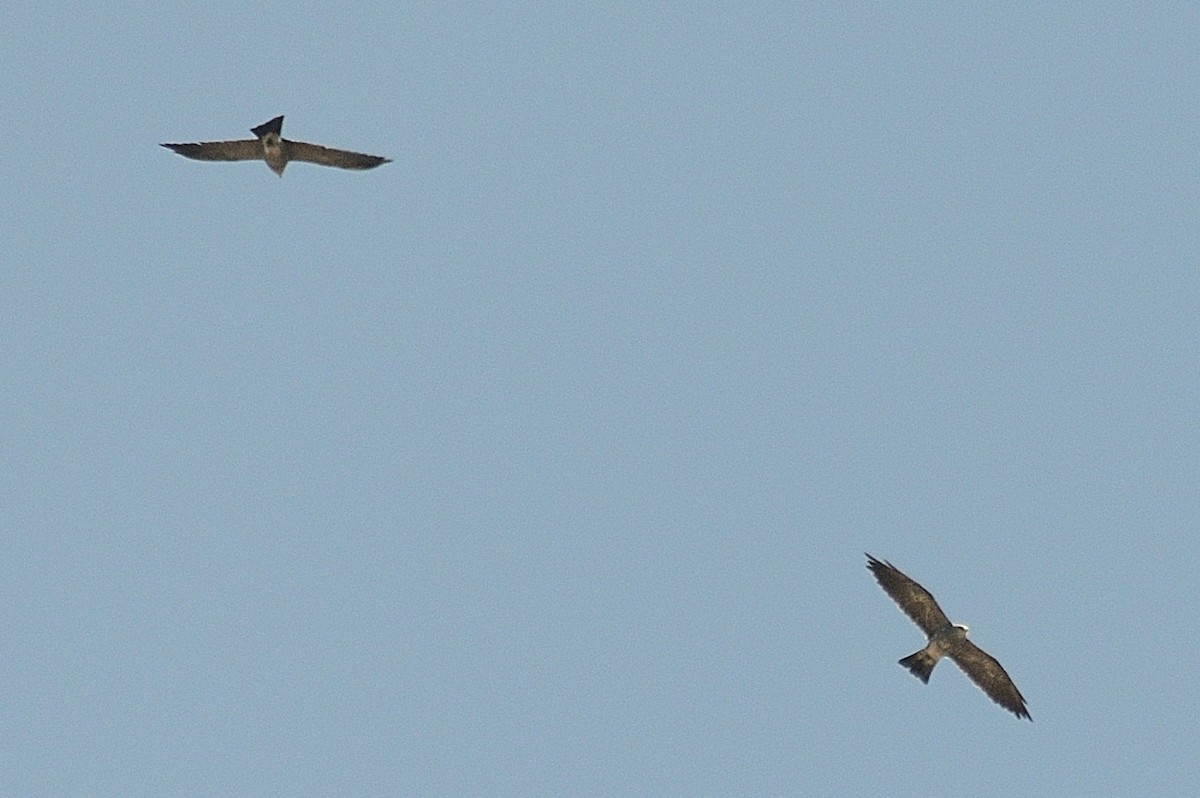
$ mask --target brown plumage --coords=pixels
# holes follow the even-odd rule
[[[909,618],[925,632],[929,641],[925,648],[898,661],[926,684],[940,657],[949,656],[969,678],[995,702],[1020,718],[1032,720],[1024,698],[999,662],[967,639],[968,628],[964,625],[951,623],[930,592],[887,562],[867,554],[869,568],[883,589]]]
[[[189,158],[199,160],[222,161],[264,160],[280,177],[290,161],[300,161],[346,169],[362,170],[376,167],[391,160],[384,157],[331,148],[309,143],[284,139],[280,136],[284,116],[279,116],[251,130],[257,139],[191,143],[166,143],[161,145]]]

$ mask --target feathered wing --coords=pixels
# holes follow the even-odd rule
[[[1025,700],[1007,673],[998,661],[967,639],[961,639],[947,654],[959,666],[962,671],[996,703],[1015,714],[1019,718],[1032,719],[1027,709]]]
[[[257,140],[238,140],[234,141],[188,143],[165,143],[161,145],[174,151],[179,154],[192,159],[210,161],[229,161],[262,160],[264,156],[262,144]]]
[[[376,167],[392,160],[388,158],[331,148],[304,142],[285,140],[290,160],[307,162],[346,169],[364,170]]]
[[[929,636],[949,625],[950,621],[929,591],[887,562],[878,560],[868,553],[868,566],[883,589],[909,618]]]

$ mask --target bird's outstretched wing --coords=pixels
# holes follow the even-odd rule
[[[1007,673],[998,661],[965,637],[951,648],[948,655],[972,681],[996,703],[1015,714],[1019,718],[1032,719],[1027,709],[1025,700]]]
[[[931,594],[919,584],[885,561],[880,561],[868,553],[868,566],[883,589],[909,618],[929,636],[949,625],[950,621]]]
[[[388,158],[331,148],[304,142],[285,140],[288,148],[288,154],[291,161],[301,161],[347,169],[363,170],[373,168],[392,160]]]
[[[262,160],[264,156],[262,144],[257,140],[238,140],[231,141],[188,143],[165,143],[161,145],[174,151],[179,154],[192,159],[210,161],[229,161]]]

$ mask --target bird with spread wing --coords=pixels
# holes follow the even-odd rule
[[[996,703],[1021,718],[1032,720],[1023,697],[1010,677],[998,661],[967,639],[968,626],[961,624],[953,624],[941,609],[931,593],[891,564],[867,554],[869,568],[883,589],[909,618],[927,635],[928,643],[923,649],[898,661],[924,683],[928,682],[934,667],[942,657],[947,656],[956,663],[963,672]]]
[[[354,170],[365,170],[390,162],[389,158],[330,148],[315,144],[285,139],[280,135],[284,116],[279,116],[253,129],[256,139],[190,143],[166,143],[161,145],[189,158],[208,161],[229,161],[264,160],[271,169],[281,177],[288,163],[292,161],[299,161]]]

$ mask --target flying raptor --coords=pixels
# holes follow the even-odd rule
[[[1018,717],[1032,720],[1024,698],[999,662],[967,639],[968,626],[951,622],[928,591],[888,562],[878,560],[867,553],[869,568],[883,589],[912,621],[926,633],[929,642],[923,649],[898,661],[926,684],[934,667],[943,656],[949,656],[971,680],[995,702]]]
[[[300,161],[347,169],[363,170],[373,168],[392,160],[388,158],[331,148],[309,143],[289,140],[280,137],[284,116],[279,116],[251,130],[257,138],[243,140],[191,143],[165,143],[161,145],[183,156],[197,160],[218,161],[265,160],[268,166],[281,177],[288,163],[292,161]]]

